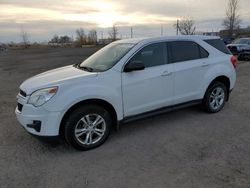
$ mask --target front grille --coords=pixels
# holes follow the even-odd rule
[[[21,112],[23,107],[23,105],[19,103],[18,102],[17,107],[18,111]]]
[[[21,96],[26,97],[27,95],[24,91],[20,89],[19,93]]]

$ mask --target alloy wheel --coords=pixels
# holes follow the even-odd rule
[[[211,93],[209,99],[209,103],[210,107],[214,110],[218,110],[223,105],[225,98],[225,90],[224,92],[223,88],[219,87],[216,87]]]
[[[87,114],[78,121],[75,127],[75,132],[74,130],[76,140],[82,144],[87,145],[91,145],[96,143],[100,141],[103,137],[106,130],[106,123],[103,117],[97,114]]]

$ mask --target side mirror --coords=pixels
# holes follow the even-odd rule
[[[132,61],[128,63],[127,63],[124,68],[124,72],[130,72],[135,71],[144,70],[145,68],[144,64],[140,61]]]

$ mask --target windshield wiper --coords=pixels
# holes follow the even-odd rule
[[[79,64],[76,64],[73,66],[79,69],[84,70],[89,72],[93,72],[93,68],[85,66],[80,66],[80,62]]]
[[[81,69],[85,70],[89,72],[93,72],[93,68],[85,66],[79,66],[79,69]]]

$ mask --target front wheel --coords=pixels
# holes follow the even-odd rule
[[[95,105],[85,105],[87,106],[80,107],[75,110],[71,113],[66,121],[65,126],[65,137],[67,142],[77,149],[82,150],[87,150],[92,149],[99,146],[105,142],[109,135],[112,123],[112,120],[110,115],[108,111],[105,109],[99,106]]]
[[[203,104],[205,108],[206,111],[210,113],[214,113],[218,112],[224,107],[226,100],[228,96],[228,91],[225,85],[226,84],[224,84],[220,82],[215,82],[211,85],[210,85],[207,91],[203,100]]]

